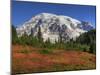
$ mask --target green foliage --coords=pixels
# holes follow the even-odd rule
[[[22,50],[21,49],[19,53],[22,53],[27,54],[31,52],[32,51],[30,51],[26,49]]]
[[[37,37],[40,43],[41,41],[42,43],[43,37],[42,39],[41,27],[39,26],[38,30]]]
[[[41,52],[39,53],[44,54],[48,54],[52,53],[52,50],[50,49],[44,49],[39,51]]]
[[[12,37],[17,37],[17,35],[15,27],[12,25],[12,29],[11,27],[12,31]]]
[[[81,45],[81,48],[80,49],[85,52],[88,52],[89,50],[89,46],[85,45]]]
[[[12,43],[15,44],[18,38],[17,35],[15,27],[13,25],[11,26],[12,36]]]
[[[78,50],[86,52],[95,53],[96,51],[96,35],[95,37],[96,33],[96,30],[92,30],[88,32],[83,34],[79,37],[75,40],[77,41],[74,41],[72,38],[71,40],[67,42],[63,42],[62,39],[62,38],[59,34],[60,37],[58,43],[57,40],[55,44],[54,42],[54,44],[50,42],[50,39],[49,39],[45,42],[43,42],[41,31],[41,29],[39,26],[38,32],[38,36],[37,37],[33,37],[33,35],[27,36],[25,32],[24,35],[21,37],[17,37],[17,35],[16,30],[14,26],[12,26],[12,42],[13,44],[28,45],[35,47],[37,47],[49,49],[57,49],[72,50]],[[43,50],[43,53],[49,53],[49,51],[47,50]]]
[[[89,50],[90,53],[95,53],[96,51],[96,30],[93,30],[89,31],[81,35],[79,35],[81,36],[76,39],[76,42],[81,44],[84,45],[84,44],[89,46],[90,47]]]
[[[96,44],[91,44],[90,47],[89,52],[92,53],[96,54]]]
[[[96,42],[96,30],[90,30],[92,31],[87,31],[89,32],[84,33],[77,38],[76,41],[82,44],[86,44],[89,45],[94,42]]]

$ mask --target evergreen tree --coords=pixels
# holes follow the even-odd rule
[[[96,53],[96,44],[95,43],[91,43],[90,46],[89,52],[92,53]]]
[[[33,37],[33,28],[31,28],[31,32],[30,37]]]
[[[84,45],[88,45],[90,47],[89,52],[92,53],[96,52],[96,30],[94,29],[95,30],[91,30],[85,33],[84,33],[77,38],[76,41],[76,42],[81,44]]]
[[[62,35],[61,31],[60,30],[59,34],[59,38],[58,42],[61,43],[63,42],[62,38],[63,40]]]
[[[15,29],[14,25],[12,25],[12,38],[17,37],[16,28]]]
[[[40,43],[41,42],[43,41],[42,37],[41,28],[39,25],[38,30],[37,36]]]
[[[11,28],[12,32],[12,43],[15,44],[16,44],[18,37],[17,39],[16,27],[15,29],[14,25],[10,26],[13,28]]]
[[[82,44],[86,44],[89,45],[93,42],[96,42],[96,31],[94,30],[90,30],[92,31],[87,31],[89,32],[84,33],[77,38],[76,41],[77,42]]]

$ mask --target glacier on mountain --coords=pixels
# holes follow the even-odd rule
[[[70,39],[74,39],[74,40],[81,35],[81,34],[90,30],[94,28],[93,27],[90,23],[86,22],[83,22],[68,16],[59,15],[48,13],[41,13],[39,14],[34,16],[29,20],[24,23],[18,27],[16,29],[18,37],[20,37],[26,33],[28,35],[32,34],[33,36],[37,36],[38,32],[38,29],[40,26],[43,40],[44,41],[48,40],[48,37],[53,44],[54,42],[59,40],[60,37],[58,36],[61,36],[63,41],[69,41]]]

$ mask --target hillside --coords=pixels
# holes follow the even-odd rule
[[[74,51],[61,50],[55,49],[57,50],[52,50],[52,52],[51,52],[44,51],[49,49],[39,48],[35,48],[31,46],[14,45],[13,45],[12,48],[13,51],[11,52],[13,52],[12,57],[12,72],[14,75],[17,74],[32,73],[48,72],[61,71],[66,71],[81,70],[95,69],[96,67],[96,57],[94,54],[86,53],[88,52]]]

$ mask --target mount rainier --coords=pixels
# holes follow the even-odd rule
[[[81,36],[79,35],[90,30],[94,28],[93,27],[92,24],[91,24],[87,22],[80,21],[71,17],[67,16],[59,15],[48,13],[41,13],[39,14],[34,16],[29,20],[24,23],[18,27],[16,29],[18,37],[20,37],[25,33],[28,35],[32,34],[33,36],[37,36],[39,28],[40,26],[43,40],[44,41],[48,40],[48,37],[53,44],[54,42],[59,40],[60,36],[61,36],[63,41],[68,41],[73,38],[75,41],[76,37],[77,37]]]

